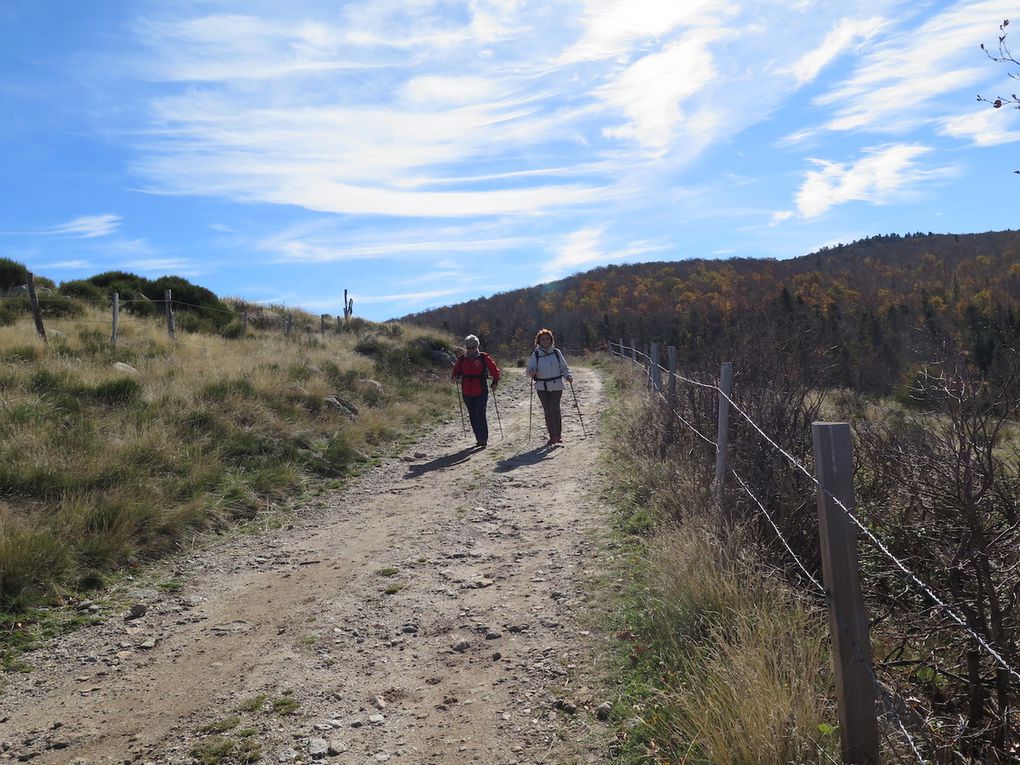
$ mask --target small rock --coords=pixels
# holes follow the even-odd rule
[[[125,621],[128,621],[140,618],[146,614],[148,608],[143,604],[133,604],[124,618]]]
[[[329,749],[329,744],[325,739],[319,738],[311,738],[308,747],[309,755],[314,759],[321,759],[327,756]]]
[[[606,701],[596,707],[595,714],[597,719],[605,721],[609,719],[612,713],[612,706],[611,702]]]
[[[350,747],[348,743],[342,740],[334,739],[329,742],[327,753],[330,756],[338,756],[338,755],[348,751]]]
[[[470,641],[463,639],[454,644],[452,648],[454,651],[462,653],[466,651],[470,648]]]

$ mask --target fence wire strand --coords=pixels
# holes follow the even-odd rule
[[[979,634],[968,626],[965,620],[960,616],[922,580],[891,552],[881,540],[855,517],[854,513],[847,508],[844,503],[821,485],[815,476],[799,461],[778,444],[728,395],[719,386],[676,375],[677,379],[700,387],[714,390],[723,398],[760,434],[763,439],[786,458],[788,462],[807,477],[813,484],[836,504],[851,521],[881,553],[885,556],[948,616],[952,622],[968,634],[996,663],[1016,680],[1020,682],[1020,673],[1014,668]],[[636,354],[652,361],[646,354],[636,350]]]
[[[944,614],[986,653],[996,664],[1016,681],[1020,681],[1020,672],[1013,668],[987,640],[969,626],[962,617],[902,561],[869,529],[854,514],[841,500],[820,484],[817,478],[798,460],[772,438],[728,395],[717,385],[692,379],[676,373],[656,364],[660,371],[690,385],[714,391],[722,398],[770,445],[783,456],[798,471],[808,478],[815,487],[833,502],[876,549],[883,555],[936,605],[939,610]],[[763,505],[754,495],[743,479],[731,468],[732,473],[745,493],[752,499],[772,526],[781,542],[796,563],[814,584],[828,597],[826,591],[807,570],[780,531]],[[620,345],[619,355],[643,366],[649,382],[655,384],[650,366],[654,363],[650,356],[636,349]],[[916,744],[898,715],[893,714],[896,723],[920,763],[925,762]],[[702,439],[715,446],[714,442],[695,428],[667,403],[667,408]],[[889,694],[873,676],[873,669],[869,666],[868,670],[872,675],[872,681],[879,693],[888,698]],[[656,388],[656,392],[666,402],[665,396]],[[638,361],[638,357],[648,361],[647,365]],[[891,701],[887,706],[894,707]]]

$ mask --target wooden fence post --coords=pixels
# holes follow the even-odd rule
[[[320,314],[320,333],[325,335],[326,328],[326,324],[327,314]]]
[[[172,291],[169,289],[164,289],[164,298],[165,314],[168,334],[171,338],[175,338],[175,315],[172,308]]]
[[[286,336],[289,337],[291,333],[293,325],[293,317],[291,313],[287,313],[286,317],[285,332]]]
[[[717,448],[715,471],[713,486],[713,493],[716,504],[721,511],[727,459],[729,398],[732,394],[732,362],[722,362],[720,373],[720,388],[721,392],[718,403]]]
[[[114,292],[112,295],[112,323],[111,344],[116,347],[118,338],[119,318],[119,292]]]
[[[631,356],[633,361],[637,362],[637,346],[636,339],[631,338]]]
[[[855,509],[850,431],[847,423],[814,422],[812,428],[816,476],[818,481],[817,504],[824,580],[830,607],[830,625],[838,702],[838,717],[843,763],[850,765],[879,765],[878,729],[868,624],[859,583],[856,529],[847,514]],[[837,500],[847,509],[839,507]]]
[[[624,345],[622,337],[618,339],[619,347],[619,354],[622,358],[623,357],[625,356],[624,349]]]
[[[659,353],[659,343],[651,343],[650,350],[650,366],[652,387],[655,392],[660,392],[662,387],[660,362]]]
[[[34,274],[28,271],[27,276],[27,286],[29,295],[30,303],[36,330],[44,343],[48,342],[44,326],[40,307],[34,283]]]

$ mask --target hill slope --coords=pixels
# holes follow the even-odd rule
[[[880,236],[782,261],[761,259],[689,260],[602,267],[552,283],[504,293],[404,317],[406,321],[479,334],[487,347],[509,357],[528,352],[534,331],[545,325],[555,329],[564,348],[589,348],[620,338],[644,344],[655,341],[678,345],[682,357],[693,363],[713,363],[735,353],[748,334],[763,337],[797,355],[798,362],[839,347],[832,382],[886,392],[924,348],[951,338],[988,373],[1020,336],[1020,231],[1007,231],[965,235],[927,234]],[[879,365],[880,375],[867,371]]]

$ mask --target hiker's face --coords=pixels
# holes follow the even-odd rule
[[[466,354],[472,357],[479,355],[479,351],[478,346],[466,346]]]
[[[544,348],[549,348],[552,344],[552,339],[549,335],[544,335],[539,338],[540,345]]]

